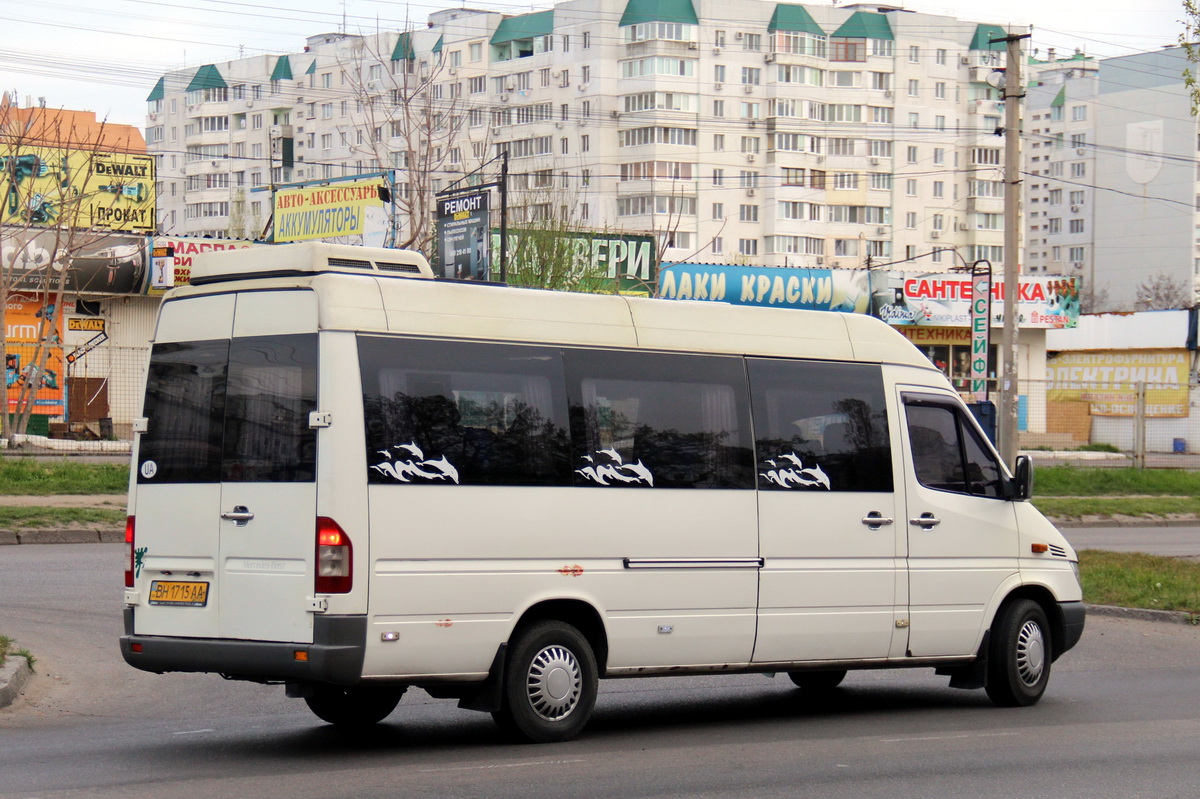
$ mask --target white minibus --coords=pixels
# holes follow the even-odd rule
[[[832,691],[851,669],[931,667],[957,688],[982,688],[999,705],[1032,705],[1045,691],[1053,661],[1079,641],[1085,623],[1076,555],[1062,535],[1030,504],[1031,465],[1023,456],[1011,475],[946,379],[902,335],[869,316],[523,289],[435,279],[423,257],[409,252],[313,243],[226,251],[197,258],[191,283],[165,295],[154,336],[130,479],[122,652],[129,665],[151,672],[203,672],[283,686],[327,723],[358,726],[384,720],[410,685],[492,715],[503,728],[528,741],[562,741],[579,734],[594,708],[598,679],[683,674],[786,673],[802,691]]]

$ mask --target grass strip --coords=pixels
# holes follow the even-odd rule
[[[1200,495],[1200,472],[1174,469],[1092,468],[1063,465],[1035,468],[1034,497],[1059,496],[1155,495],[1172,495],[1193,496]]]
[[[118,508],[53,507],[0,506],[0,529],[11,530],[42,528],[67,527],[79,525],[93,525],[114,528],[123,527],[126,516],[125,510]]]
[[[1105,516],[1120,515],[1150,518],[1166,518],[1172,515],[1194,514],[1200,516],[1200,497],[1048,497],[1034,496],[1033,504],[1045,515],[1058,518],[1081,518],[1085,516]]]
[[[1087,603],[1137,608],[1184,611],[1200,615],[1200,563],[1181,559],[1138,553],[1130,553],[1088,549],[1079,551],[1081,577],[1084,599]]]
[[[6,456],[0,458],[0,493],[11,495],[102,494],[124,494],[128,489],[129,469],[127,465],[87,463],[65,458],[54,460],[36,460],[32,458]]]

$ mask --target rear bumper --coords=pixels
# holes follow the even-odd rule
[[[314,616],[313,643],[298,643],[135,635],[132,631],[134,608],[126,608],[124,613],[125,635],[120,637],[121,652],[126,662],[133,667],[150,672],[205,672],[218,673],[232,678],[259,681],[305,681],[350,685],[360,682],[364,658],[367,621],[365,616]],[[305,653],[306,660],[297,660],[297,652]],[[136,643],[141,651],[133,651]]]
[[[1059,609],[1063,620],[1061,642],[1056,648],[1055,657],[1059,656],[1074,647],[1080,639],[1084,630],[1086,613],[1083,602],[1059,602]]]

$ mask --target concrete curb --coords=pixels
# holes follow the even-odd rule
[[[25,657],[13,655],[9,655],[5,664],[0,669],[0,708],[6,707],[13,703],[21,693],[27,681],[32,675],[32,671]]]
[[[1099,519],[1064,519],[1052,517],[1048,517],[1053,524],[1059,529],[1082,528],[1127,528],[1150,527],[1200,527],[1200,518],[1172,519],[1147,519],[1132,517],[1107,517]]]
[[[1085,608],[1088,614],[1092,615],[1150,621],[1190,625],[1200,625],[1200,614],[1189,613],[1184,611],[1175,611],[1129,608],[1124,607],[1086,604]]]
[[[39,544],[118,543],[124,542],[124,529],[31,529],[16,531],[0,530],[0,545]]]

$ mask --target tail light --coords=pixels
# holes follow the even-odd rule
[[[315,593],[347,593],[351,590],[353,577],[352,564],[352,545],[349,538],[336,521],[326,517],[318,517],[316,532],[316,566]]]
[[[125,587],[130,588],[134,587],[135,564],[134,560],[135,554],[135,516],[127,516],[125,532],[126,565],[124,578],[125,580]]]

